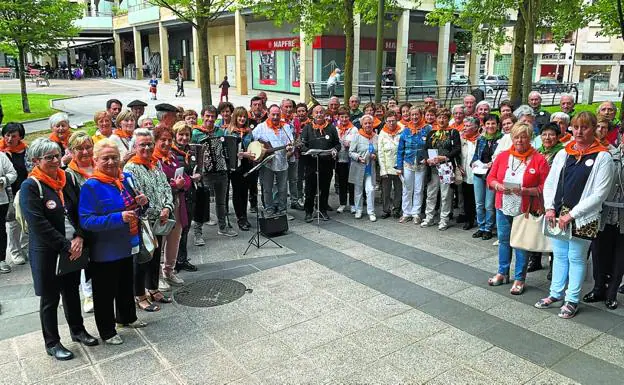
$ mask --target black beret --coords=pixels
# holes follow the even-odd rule
[[[127,107],[146,107],[148,104],[140,100],[134,100],[127,104]]]
[[[162,103],[155,106],[156,111],[173,112],[178,112],[177,108],[174,106],[170,104],[166,103]]]

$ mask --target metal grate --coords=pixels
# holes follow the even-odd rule
[[[242,297],[247,291],[251,292],[251,289],[248,290],[245,285],[237,281],[228,279],[210,279],[196,282],[186,285],[174,292],[174,298],[176,302],[184,306],[197,307],[214,307],[232,302]]]

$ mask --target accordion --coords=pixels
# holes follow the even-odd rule
[[[236,151],[236,137],[221,137],[208,137],[200,144],[191,144],[191,152],[197,160],[197,165],[202,174],[222,172],[227,172],[232,170],[231,159],[235,160],[237,156]],[[232,141],[234,141],[234,147],[230,146]],[[234,163],[234,168],[236,167]]]

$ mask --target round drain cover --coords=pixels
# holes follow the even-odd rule
[[[211,307],[226,304],[234,301],[242,297],[245,293],[247,289],[245,285],[237,281],[228,279],[211,279],[195,282],[185,286],[174,292],[174,298],[176,302],[182,305],[193,307]]]

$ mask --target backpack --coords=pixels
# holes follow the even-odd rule
[[[15,208],[15,219],[20,226],[21,226],[22,232],[28,234],[28,225],[24,216],[23,217],[22,209],[20,205],[20,195],[19,193],[15,195],[13,204]],[[33,179],[38,186],[39,194],[39,198],[43,201],[43,191],[40,182],[35,177],[30,176],[27,178]]]

